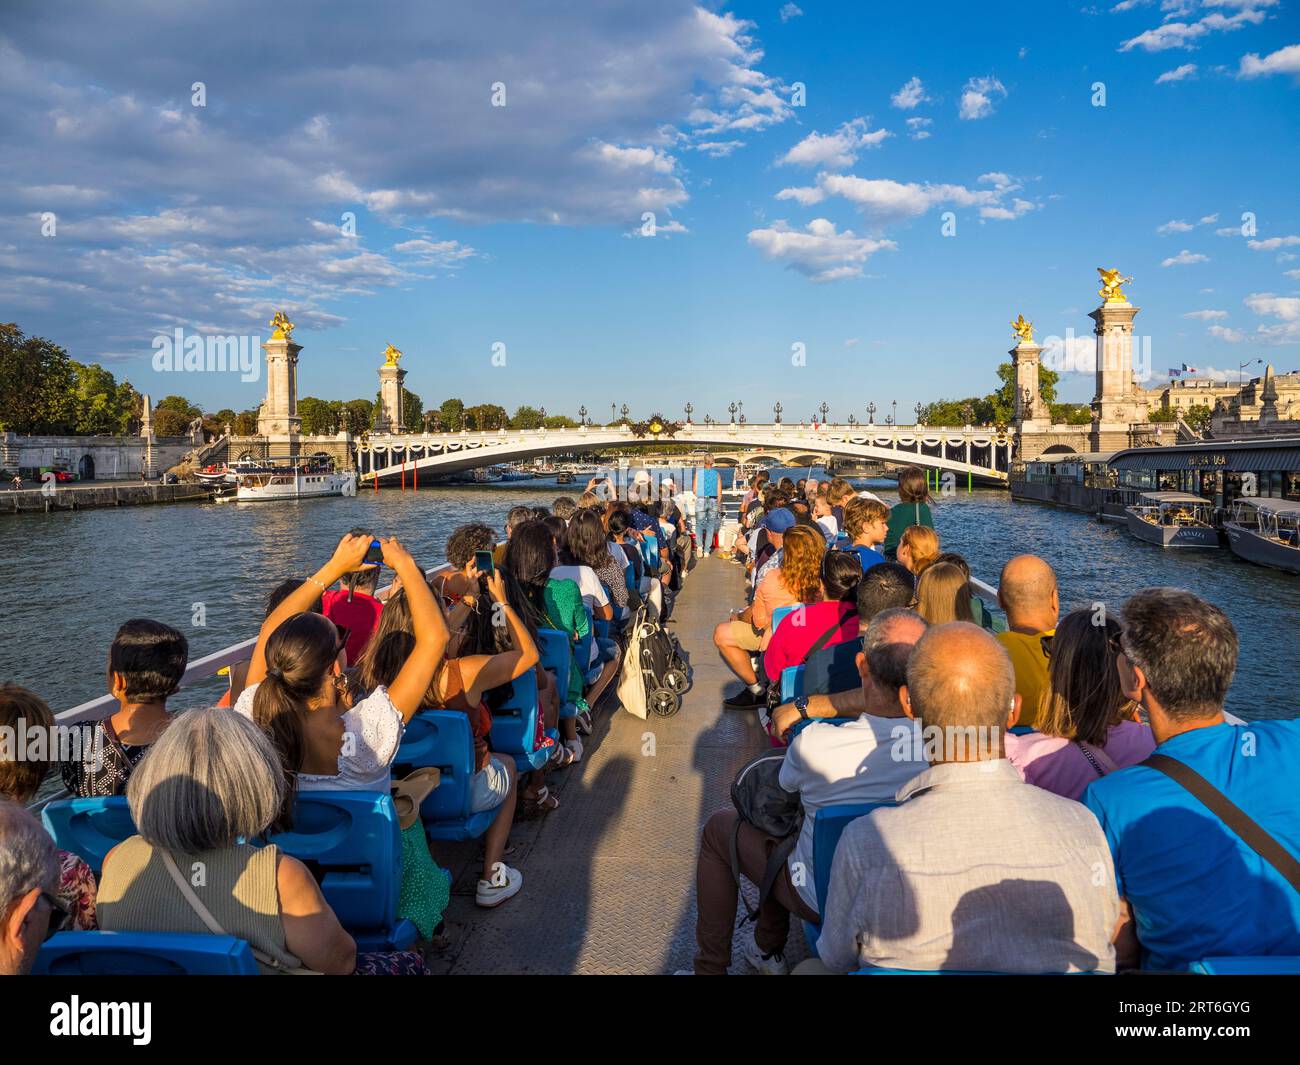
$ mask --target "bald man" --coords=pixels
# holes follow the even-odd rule
[[[976,625],[954,622],[929,629],[913,649],[898,700],[905,715],[920,723],[927,767],[898,790],[896,806],[881,807],[848,825],[835,852],[818,950],[822,965],[836,973],[868,967],[921,971],[1056,973],[1075,971],[1115,972],[1114,936],[1121,915],[1112,860],[1101,825],[1083,805],[1025,783],[1003,754],[1002,731],[1016,721],[1019,706],[1011,663],[996,639]]]
[[[1060,606],[1055,574],[1049,564],[1037,556],[1022,554],[1011,559],[1001,570],[997,600],[1007,617],[1008,631],[996,635],[1010,657],[1015,671],[1016,690],[1021,699],[1020,725],[1036,727],[1043,693],[1048,689],[1048,665],[1051,641],[1059,618]]]

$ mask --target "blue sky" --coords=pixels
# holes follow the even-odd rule
[[[0,13],[0,314],[153,393],[179,392],[208,408],[256,406],[264,387],[225,373],[156,374],[151,340],[173,331],[269,335],[265,320],[281,306],[299,326],[301,395],[373,396],[385,344],[403,349],[408,386],[433,404],[448,396],[607,418],[610,402],[674,414],[690,399],[697,418],[741,399],[752,421],[781,399],[788,421],[827,401],[835,418],[938,398],[989,392],[1012,340],[1008,320],[1023,312],[1043,338],[1080,334],[1068,355],[1084,369],[1099,265],[1122,268],[1157,370],[1186,363],[1232,378],[1247,358],[1300,367],[1300,23],[1295,0],[1121,0],[1117,3],[829,4],[576,3],[563,5],[390,3],[362,14],[354,4],[121,2],[97,12],[70,3],[11,0]],[[1091,373],[1067,375],[1065,398],[1090,399]],[[356,235],[340,231],[345,211],[356,215]],[[804,344],[806,365],[792,365],[792,344]],[[642,235],[644,211],[654,212],[655,235]],[[496,342],[505,344],[505,366],[491,364]]]

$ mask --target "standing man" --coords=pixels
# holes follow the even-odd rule
[[[693,489],[696,497],[696,526],[701,555],[706,558],[710,555],[719,526],[721,483],[720,472],[714,466],[714,456],[707,453],[704,457],[705,466],[696,470]]]

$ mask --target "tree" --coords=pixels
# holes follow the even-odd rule
[[[156,414],[161,411],[172,411],[185,416],[189,421],[201,415],[201,409],[191,403],[183,397],[178,395],[169,395],[158,401],[154,406],[154,413]]]
[[[579,428],[579,422],[565,415],[548,415],[543,422],[548,429],[573,428]]]
[[[297,408],[298,414],[301,419],[301,432],[308,435],[330,435],[336,431],[337,413],[329,402],[313,397],[304,397],[298,401]]]
[[[442,426],[447,431],[458,431],[463,427],[465,406],[462,400],[454,397],[443,401],[438,410]]]
[[[233,425],[237,416],[234,410],[227,408],[223,408],[215,413],[213,416],[217,422],[221,423],[223,427],[226,425]]]
[[[411,430],[422,427],[423,402],[420,396],[411,390],[402,389],[402,406],[403,420],[406,427]]]
[[[159,437],[178,437],[186,435],[193,418],[173,408],[165,408],[154,412],[152,425],[154,434]]]
[[[1205,404],[1196,404],[1189,407],[1185,413],[1184,420],[1190,428],[1197,432],[1204,432],[1211,427],[1213,413],[1211,407]]]
[[[506,410],[501,406],[494,404],[480,404],[464,410],[465,426],[472,430],[493,430],[508,426],[511,420]]]
[[[1052,422],[1078,425],[1091,423],[1093,415],[1091,407],[1086,404],[1062,403],[1050,404]]]
[[[532,430],[540,427],[542,423],[541,412],[529,405],[522,405],[517,408],[509,423],[510,428],[517,429]]]
[[[1152,423],[1171,423],[1175,421],[1176,415],[1173,409],[1166,405],[1150,411],[1148,417],[1148,421]]]
[[[357,435],[372,428],[375,406],[369,399],[354,399],[340,404],[341,409],[347,413],[347,428],[350,433]]]
[[[257,425],[258,413],[257,408],[238,413],[234,420],[234,430],[236,435],[243,436],[253,436],[257,434],[258,424]]]
[[[25,336],[15,323],[0,324],[0,431],[61,434],[75,431],[77,399],[73,366],[65,350],[43,338]]]

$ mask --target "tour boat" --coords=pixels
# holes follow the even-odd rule
[[[1137,538],[1162,547],[1220,547],[1219,534],[1213,523],[1213,508],[1209,500],[1186,492],[1153,492],[1141,494],[1137,503],[1126,509],[1129,532]]]
[[[354,494],[356,485],[355,473],[339,473],[323,465],[314,466],[269,468],[243,472],[238,475],[236,495],[237,501],[268,501]]]
[[[503,480],[503,470],[499,467],[487,467],[475,469],[472,475],[474,483],[495,483]]]
[[[1266,498],[1251,497],[1236,499],[1231,517],[1224,525],[1230,548],[1239,557],[1255,563],[1300,575],[1300,502]]]
[[[224,464],[219,466],[214,464],[194,472],[193,476],[202,483],[212,485],[234,484],[238,476]]]

